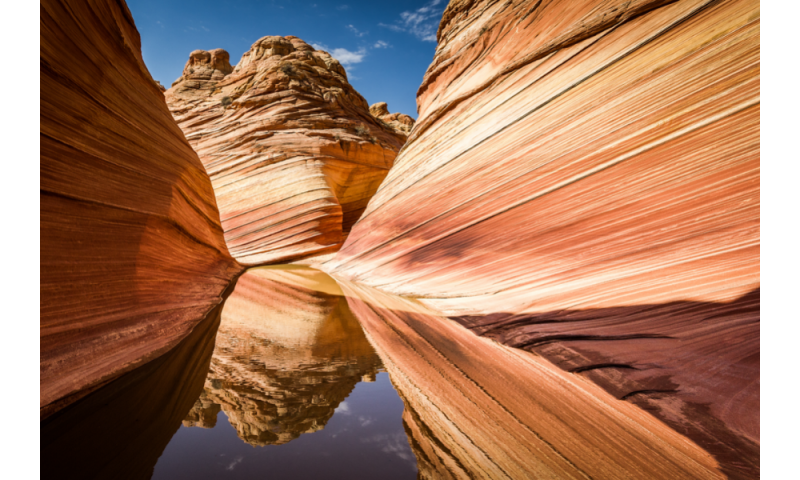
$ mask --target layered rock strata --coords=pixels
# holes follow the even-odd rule
[[[143,365],[89,394],[77,402],[45,419],[40,425],[40,452],[43,459],[41,463],[41,479],[61,479],[65,478],[139,480],[152,478],[155,465],[173,436],[180,427],[181,421],[202,391],[214,349],[216,332],[220,322],[220,305],[203,320],[173,349],[153,361]]]
[[[296,37],[266,36],[257,41],[234,68],[230,66],[228,53],[221,49],[192,52],[182,75],[165,94],[172,113],[199,156],[212,179],[228,247],[235,258],[244,264],[252,265],[291,260],[337,250],[387,173],[407,134],[372,116],[365,100],[348,82],[344,67],[326,52],[317,50]]]
[[[559,366],[595,381],[613,395],[642,406],[713,453],[731,478],[758,476],[759,428],[760,145],[759,141],[760,11],[755,0],[605,1],[565,2],[463,0],[451,2],[443,15],[435,58],[418,92],[419,119],[396,163],[341,250],[324,268],[336,276],[412,297],[499,341],[544,355]]]
[[[421,478],[474,478],[497,479],[522,478],[709,478],[725,478],[713,457],[645,411],[627,402],[618,400],[597,386],[560,369],[541,357],[481,338],[415,301],[403,299],[355,284],[341,283],[351,309],[361,323],[369,340],[375,347],[405,405],[404,419],[412,448],[417,456]]]
[[[325,268],[340,276],[397,293],[421,297],[442,310],[462,313],[533,312],[664,303],[675,300],[729,302],[759,286],[759,3],[751,0],[717,2],[684,0],[676,2],[535,2],[456,1],[448,6],[441,24],[437,53],[418,93],[419,120],[404,150],[340,252]]]
[[[333,415],[335,410],[360,381],[374,377],[381,365],[380,360],[350,311],[347,302],[327,275],[312,269],[301,267],[287,270],[253,269],[240,276],[235,290],[225,304],[212,360],[204,391],[184,421],[184,426],[215,427],[217,413],[222,410],[243,441],[254,446],[286,444],[303,434],[321,430]],[[333,288],[328,292],[304,287],[328,282]]]
[[[199,160],[170,115],[160,90],[149,74],[141,57],[140,38],[125,2],[56,0],[41,1],[40,83],[40,271],[40,413],[44,417],[129,370],[164,353],[187,335],[221,300],[221,294],[240,269],[225,247],[212,185]]]

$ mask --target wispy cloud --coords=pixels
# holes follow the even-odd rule
[[[360,48],[356,51],[352,51],[345,48],[336,48],[330,49],[327,45],[320,43],[311,43],[311,46],[318,50],[322,50],[328,52],[343,65],[347,67],[351,67],[356,64],[361,63],[367,54],[367,50],[364,47]],[[337,410],[342,409],[343,412],[348,412],[348,408],[346,402],[342,402]]]
[[[379,444],[382,452],[388,454],[392,454],[412,464],[416,464],[416,459],[410,447],[408,439],[403,433],[396,433],[394,434],[382,434],[374,435],[370,437],[361,439],[361,443],[375,443]]]
[[[333,57],[337,59],[341,64],[348,67],[362,62],[367,53],[366,49],[362,48],[355,52],[348,50],[344,48],[334,48],[330,53]]]
[[[342,11],[348,10],[350,7],[350,6],[346,4],[344,4],[337,6],[336,9]]]
[[[380,40],[373,45],[373,48],[378,49],[385,48],[389,48],[391,45],[384,41]]]
[[[362,37],[370,32],[366,31],[361,31],[351,24],[347,25],[346,28],[352,32],[358,37]]]
[[[233,471],[237,465],[243,461],[243,456],[237,456],[234,460],[234,461],[229,464],[226,468],[226,470]]]
[[[431,0],[429,3],[413,11],[405,11],[400,14],[400,19],[390,24],[379,23],[379,26],[387,28],[399,32],[407,32],[424,41],[437,41],[436,35],[441,17],[445,7],[442,0]]]

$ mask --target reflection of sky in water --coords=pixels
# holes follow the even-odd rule
[[[392,386],[386,372],[377,374],[376,382],[360,382],[345,401],[341,402],[323,430],[305,434],[285,444],[254,447],[242,441],[228,421],[224,411],[218,414],[216,426],[211,429],[181,426],[160,458],[154,470],[153,479],[191,478],[195,479],[228,478],[334,478],[351,479],[355,478],[406,479],[416,478],[416,460],[411,450],[402,423],[403,403]]]

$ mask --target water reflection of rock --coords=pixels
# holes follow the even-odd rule
[[[698,446],[645,411],[627,402],[619,400],[581,377],[561,370],[543,358],[521,350],[509,348],[479,337],[417,302],[386,294],[371,288],[342,282],[352,311],[381,357],[382,361],[405,405],[403,420],[412,450],[416,456],[420,479],[597,478],[673,478],[724,479],[714,458]]]
[[[215,427],[217,412],[223,411],[242,440],[252,445],[274,445],[287,443],[303,434],[321,430],[332,416],[334,411],[360,381],[372,381],[381,364],[376,354],[334,283],[324,274],[307,268],[289,269],[262,268],[248,271],[239,280],[234,292],[225,304],[215,349],[204,390],[184,421],[184,426]]]

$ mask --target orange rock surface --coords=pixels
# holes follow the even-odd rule
[[[234,68],[230,66],[228,53],[221,49],[192,52],[182,75],[165,94],[170,110],[199,156],[212,179],[228,247],[238,262],[249,265],[286,261],[337,250],[387,173],[407,135],[373,117],[365,100],[348,82],[344,67],[326,52],[318,51],[297,37],[266,36],[257,41]]]
[[[141,57],[139,36],[125,2],[57,0],[41,1],[40,83],[40,240],[41,279],[40,284],[40,414],[45,417],[132,368],[165,353],[187,335],[222,300],[221,294],[241,268],[233,261],[225,246],[212,187],[204,168],[170,115],[162,93],[149,74]]]
[[[385,294],[377,290],[342,282],[351,309],[378,353],[405,405],[404,421],[420,468],[420,478],[464,479],[553,478],[579,478],[716,479],[725,478],[713,457],[645,411],[627,402],[618,400],[582,377],[565,372],[541,357],[479,337],[417,302]]]
[[[662,303],[677,300],[729,302],[759,287],[759,4],[756,0],[606,1],[501,2],[453,0],[443,15],[435,58],[418,92],[419,118],[407,145],[340,252],[325,268],[336,275],[398,293],[428,298],[427,303],[453,313],[535,312]]]
[[[340,251],[323,267],[337,277],[418,298],[422,303],[495,340],[541,354],[560,367],[592,380],[616,397],[641,406],[712,453],[730,478],[754,478],[759,472],[760,302],[760,86],[760,3],[754,0],[606,1],[497,2],[485,0],[451,1],[439,27],[437,53],[418,92],[419,119],[395,165]]]
[[[411,131],[415,122],[413,118],[408,115],[400,113],[389,113],[387,102],[380,102],[370,106],[370,113],[376,118],[392,127],[392,129],[399,133],[403,134],[407,136]]]

